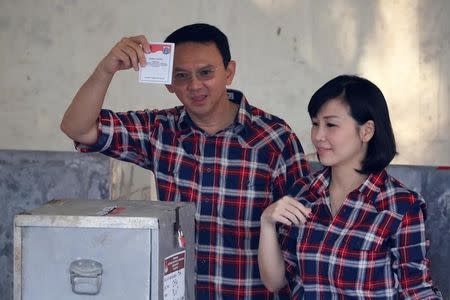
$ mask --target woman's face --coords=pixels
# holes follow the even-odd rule
[[[367,144],[373,134],[367,135],[367,128],[369,122],[373,125],[372,120],[362,125],[358,125],[350,114],[349,106],[339,98],[333,98],[322,105],[318,112],[316,117],[312,118],[311,138],[317,152],[318,159],[324,166],[339,167],[346,167],[354,169],[360,169],[367,152]]]

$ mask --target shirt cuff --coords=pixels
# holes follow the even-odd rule
[[[77,151],[85,153],[90,152],[102,152],[108,149],[111,143],[113,132],[113,127],[110,126],[110,124],[113,124],[112,117],[112,113],[108,110],[101,110],[100,114],[98,118],[98,135],[97,142],[92,145],[88,145],[80,143],[81,142],[74,141],[74,146]]]

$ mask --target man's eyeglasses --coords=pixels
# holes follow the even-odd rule
[[[174,70],[173,79],[173,84],[177,85],[181,85],[189,83],[193,79],[193,75],[198,80],[203,82],[211,79],[214,78],[215,74],[216,67],[210,66],[206,66],[208,67],[204,67],[197,70],[193,73],[185,71],[179,70]]]

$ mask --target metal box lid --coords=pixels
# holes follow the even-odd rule
[[[131,228],[154,229],[158,229],[158,220],[172,220],[174,215],[174,210],[181,207],[192,205],[192,203],[178,202],[180,203],[142,200],[100,200],[78,199],[59,199],[50,201],[40,207],[19,215],[15,216],[15,226],[49,226],[72,227],[117,228]]]

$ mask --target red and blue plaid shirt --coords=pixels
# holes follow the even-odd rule
[[[272,299],[273,295],[263,286],[257,263],[257,253],[259,241],[260,217],[264,209],[274,201],[284,196],[295,181],[303,175],[307,175],[308,169],[299,140],[284,121],[249,105],[240,91],[229,90],[229,100],[239,103],[240,107],[234,124],[214,135],[208,135],[194,124],[182,106],[171,109],[120,113],[102,110],[99,119],[99,142],[92,146],[76,145],[81,152],[100,151],[106,155],[136,164],[154,172],[157,184],[159,199],[165,201],[187,201],[196,203],[197,299]]]
[[[351,192],[334,218],[331,216],[329,200],[330,168],[325,168],[308,178],[300,179],[289,193],[295,197],[303,204],[312,209],[312,218],[303,226],[280,226],[279,230],[280,234],[279,239],[286,266],[286,275],[291,289],[292,299],[441,299],[440,293],[432,288],[426,255],[427,242],[424,234],[425,202],[421,196],[409,190],[398,181],[383,171],[373,174],[357,189]]]

